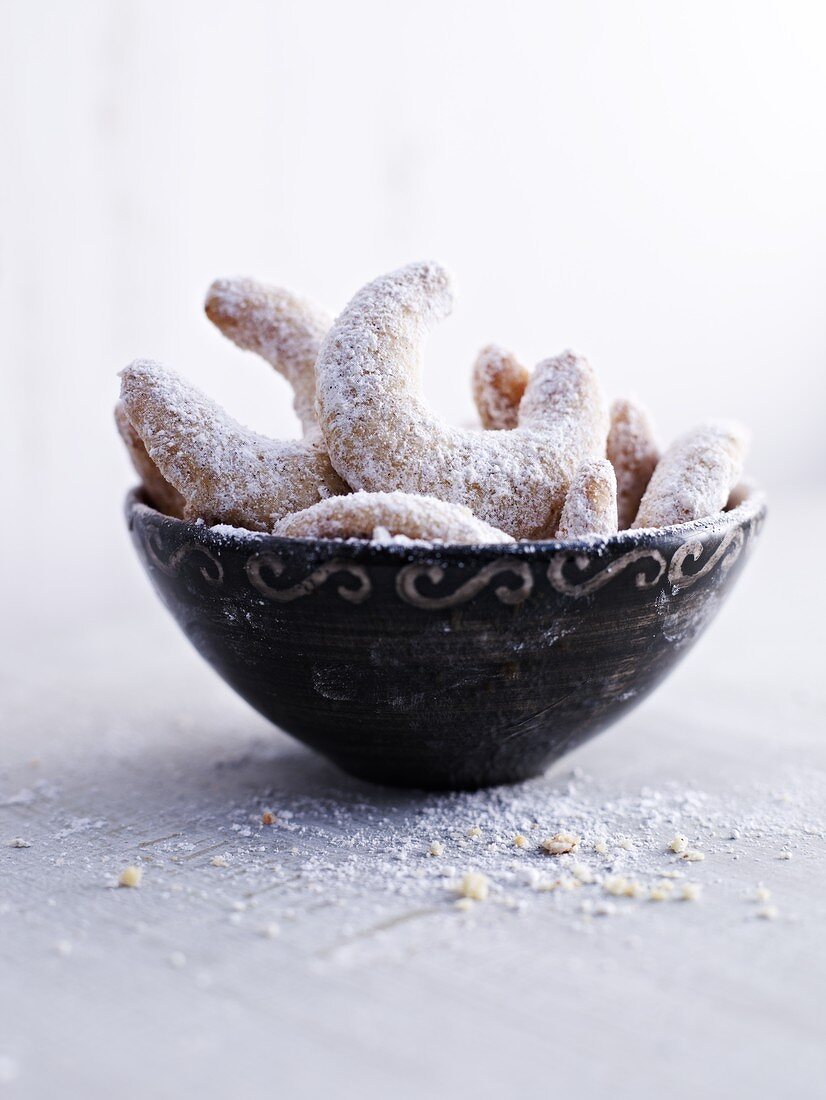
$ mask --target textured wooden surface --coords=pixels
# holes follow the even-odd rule
[[[532,784],[486,796],[416,796],[360,785],[274,731],[237,700],[195,656],[146,586],[143,608],[131,621],[68,621],[6,637],[0,815],[0,1090],[10,1096],[177,1097],[196,1090],[202,1096],[364,1097],[609,1095],[816,1096],[824,1067],[824,781],[823,593],[806,562],[785,547],[790,518],[775,507],[760,546],[733,597],[694,654],[640,710]],[[591,915],[607,895],[599,884],[543,893],[550,857],[513,849],[512,834],[536,818],[544,831],[570,827],[586,838],[606,829],[613,852],[599,861],[583,838],[582,863],[651,880],[654,869],[679,867],[704,890],[698,902],[611,899],[612,915]],[[455,908],[452,882],[473,866],[489,875],[492,895],[466,913]],[[662,849],[682,829],[707,853],[704,862],[684,866]],[[140,889],[115,889],[117,874],[130,863],[144,869]],[[759,919],[758,882],[771,889],[776,919]],[[440,860],[426,855],[431,837],[446,843]],[[259,821],[267,808],[277,816],[271,827]],[[31,847],[5,847],[17,836]],[[464,835],[478,823],[481,839]]]

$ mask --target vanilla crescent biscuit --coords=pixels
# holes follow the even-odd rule
[[[184,501],[182,496],[162,475],[150,457],[140,437],[129,421],[122,401],[118,401],[115,407],[114,414],[117,429],[149,500],[161,513],[182,519],[184,511]]]
[[[530,371],[524,366],[508,351],[493,343],[481,349],[474,363],[472,374],[472,391],[474,400],[483,428],[490,430],[501,430],[512,429],[517,426],[519,405],[530,377]]]
[[[617,484],[617,498],[619,531],[630,527],[637,513],[641,499],[659,459],[659,452],[647,412],[644,407],[631,399],[619,398],[612,403],[610,411],[610,424],[606,447],[607,456],[614,468]]]
[[[375,530],[383,528],[389,535],[455,544],[474,544],[513,543],[512,537],[479,520],[464,506],[448,503],[436,498],[399,492],[379,493],[356,492],[346,496],[329,498],[281,520],[275,526],[273,534],[290,537],[335,538],[373,538]]]
[[[264,284],[250,278],[225,278],[214,281],[208,290],[205,302],[206,315],[224,335],[242,349],[252,351],[261,356],[289,381],[294,391],[293,407],[301,422],[305,437],[318,433],[318,427],[315,411],[315,363],[322,341],[332,322],[330,317],[319,307],[285,289]]]
[[[154,361],[137,360],[121,372],[121,399],[128,418],[160,473],[184,498],[186,519],[202,518],[209,523],[225,523],[254,530],[269,530],[279,519],[328,497],[347,493],[349,489],[336,473],[322,447],[309,441],[275,441],[242,427],[212,401],[177,375]]]
[[[730,493],[739,479],[748,442],[748,432],[737,423],[708,422],[686,433],[671,444],[657,464],[643,497],[634,524],[634,528],[653,528],[699,519],[720,512],[726,504]]]
[[[518,426],[509,432],[481,432],[449,426],[430,411],[422,399],[419,382],[420,347],[430,326],[451,312],[452,296],[449,277],[441,265],[428,262],[412,264],[364,286],[343,311],[324,341],[316,365],[316,403],[322,433],[334,467],[353,489],[371,491],[400,490],[465,505],[479,518],[517,538],[543,538],[555,532],[567,488],[581,460],[604,455],[608,421],[606,405],[594,372],[585,360],[570,351],[541,363],[533,372],[520,406]]]
[[[613,466],[607,459],[589,459],[581,464],[568,490],[555,538],[565,540],[596,536],[607,537],[616,534],[618,529],[617,512],[617,481]]]

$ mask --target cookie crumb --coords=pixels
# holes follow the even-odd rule
[[[572,875],[580,882],[584,884],[592,884],[595,880],[594,874],[589,866],[582,864],[575,864],[571,869]]]
[[[556,855],[565,854],[576,851],[580,842],[578,837],[569,833],[558,833],[542,841],[541,846],[544,851],[551,855]]]
[[[767,920],[775,920],[779,914],[779,911],[775,905],[766,905],[757,911],[756,917]]]
[[[8,847],[18,849],[24,849],[29,848],[32,846],[31,842],[22,837],[14,837],[8,843]]]
[[[614,875],[608,877],[603,884],[603,888],[605,892],[613,896],[622,897],[641,897],[645,892],[644,888],[640,882],[622,875]]]
[[[458,886],[458,892],[463,898],[475,901],[483,901],[487,899],[489,892],[489,880],[486,875],[479,872],[468,872],[463,877]]]
[[[210,861],[210,865],[214,867],[218,867],[225,868],[229,866],[226,856],[222,855],[215,855]]]
[[[683,901],[698,901],[702,893],[702,888],[701,884],[692,882],[687,882],[683,884],[680,896]]]
[[[625,850],[631,850],[633,847],[633,843],[631,839],[627,837],[621,837],[618,842],[619,847]]]
[[[771,892],[766,886],[758,886],[754,895],[754,900],[761,903],[767,903],[771,898]]]
[[[649,894],[649,900],[654,901],[665,901],[670,899],[674,891],[674,887],[673,882],[666,880],[662,880],[655,885],[651,890]]]
[[[131,865],[124,868],[120,873],[118,877],[117,883],[119,887],[134,888],[139,887],[141,883],[143,875],[143,869],[135,865]]]
[[[513,843],[517,848],[524,849],[528,847],[529,843],[527,838],[522,834],[516,834],[513,839]]]
[[[472,899],[467,897],[462,897],[454,902],[454,908],[460,911],[465,912],[472,910],[474,903]]]
[[[687,849],[681,853],[681,858],[689,862],[697,862],[705,860],[705,854],[699,850],[693,849]]]
[[[429,847],[428,854],[433,857],[441,857],[445,851],[443,843],[437,840],[433,840]]]
[[[598,839],[594,844],[594,849],[595,853],[603,855],[608,853],[608,847],[606,841],[603,839]]]
[[[684,853],[688,848],[688,840],[684,835],[676,834],[668,844],[669,851],[679,854]]]
[[[262,825],[266,826],[270,826],[274,824],[275,820],[275,815],[269,810],[267,810],[262,813],[261,817],[261,821]]]
[[[788,850],[784,850],[779,853],[778,859],[783,860],[791,860],[793,857],[793,853]]]
[[[466,831],[466,836],[471,839],[478,839],[482,837],[482,832],[481,828],[477,825],[470,828]]]

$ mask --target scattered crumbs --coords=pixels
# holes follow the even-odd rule
[[[757,910],[756,916],[759,918],[767,920],[775,920],[779,914],[779,911],[775,905],[766,905]]]
[[[210,865],[214,867],[227,868],[229,865],[226,855],[219,855],[214,856],[210,861]]]
[[[141,883],[143,875],[143,869],[137,866],[131,865],[124,868],[120,873],[117,882],[118,887],[134,888],[139,887]]]
[[[641,883],[634,879],[630,879],[622,875],[612,875],[605,879],[603,886],[604,891],[612,896],[623,897],[642,897],[645,893],[645,889]]]
[[[779,854],[778,858],[781,860],[790,860],[794,857],[790,850],[782,850]]]
[[[477,901],[482,901],[486,900],[489,894],[489,880],[486,875],[479,872],[467,872],[462,878],[459,883],[457,889],[462,898]]]
[[[262,825],[267,826],[272,826],[275,822],[275,816],[271,810],[265,810],[261,816],[261,821]]]
[[[697,862],[705,860],[705,854],[701,851],[694,849],[688,849],[681,853],[681,858],[689,862]]]
[[[580,842],[578,837],[572,834],[561,832],[547,838],[541,842],[541,846],[544,851],[551,855],[558,855],[570,853],[576,851]]]
[[[578,863],[571,868],[571,872],[575,879],[584,884],[592,884],[595,880],[594,872],[587,865]]]
[[[514,846],[520,849],[526,849],[529,845],[529,841],[523,834],[519,833],[514,836],[513,841]]]
[[[471,839],[480,839],[482,836],[482,832],[481,828],[477,825],[470,828],[466,831],[466,836]]]
[[[684,836],[677,833],[668,844],[668,848],[671,852],[679,854],[686,852],[688,848],[688,839]]]
[[[267,939],[274,939],[278,938],[281,932],[280,926],[275,922],[269,922],[260,929],[260,935]]]
[[[175,969],[181,969],[185,967],[187,960],[185,954],[179,951],[172,951],[167,958],[168,964]]]
[[[539,893],[548,893],[557,890],[561,885],[561,879],[550,880],[542,878],[538,876],[532,882],[532,888]]]
[[[680,896],[681,900],[688,901],[698,901],[702,894],[702,888],[701,884],[692,882],[687,882],[683,884]]]
[[[598,854],[603,855],[608,853],[608,845],[604,839],[598,839],[594,844],[594,852]]]

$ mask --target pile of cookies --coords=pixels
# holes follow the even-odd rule
[[[587,360],[569,350],[528,370],[509,353],[493,345],[483,349],[473,366],[472,387],[482,427],[458,429],[436,416],[422,398],[419,376],[422,346],[430,326],[450,313],[453,299],[450,275],[437,263],[423,261],[382,276],[361,289],[334,322],[317,307],[287,291],[244,279],[215,281],[207,294],[206,315],[232,342],[263,357],[291,383],[304,438],[280,442],[248,430],[174,372],[153,361],[137,360],[123,371],[115,420],[150,500],[167,515],[299,538],[411,539],[476,544],[558,538],[606,537],[628,528],[653,528],[709,516],[724,509],[741,472],[748,436],[737,424],[710,422],[686,433],[660,455],[645,409],[627,398],[609,405]]]

